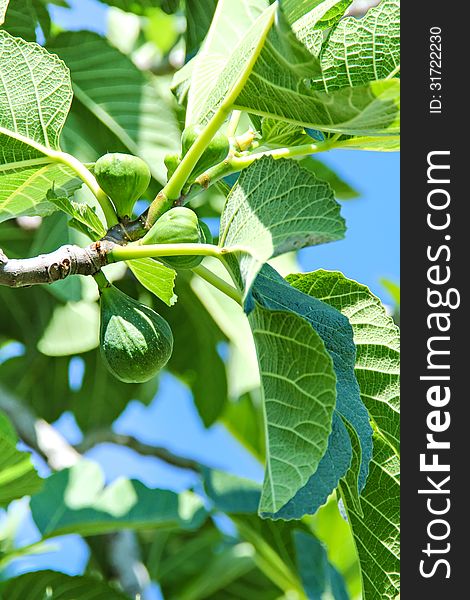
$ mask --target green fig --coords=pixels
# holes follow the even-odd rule
[[[208,226],[204,221],[200,220],[199,221],[199,226],[202,234],[202,238],[201,243],[208,244],[213,244],[213,237],[210,230]]]
[[[230,148],[229,140],[225,134],[220,131],[218,131],[207,147],[194,168],[189,179],[190,182],[194,180],[208,169],[213,166],[223,161],[228,155]],[[188,127],[183,131],[182,138],[182,155],[184,157],[204,129],[202,125],[193,125]]]
[[[141,244],[162,244],[205,243],[205,238],[200,226],[200,222],[195,212],[186,207],[174,207],[163,214],[155,223],[145,236],[141,239]],[[199,265],[203,258],[202,256],[188,255],[165,257],[160,260],[173,268],[180,269],[191,269]]]
[[[164,163],[167,169],[167,180],[169,180],[172,176],[181,161],[181,160],[178,154],[167,154],[164,159]]]
[[[100,348],[102,357],[109,371],[119,380],[129,383],[143,383],[155,376],[167,363],[172,354],[173,344],[173,337],[171,329],[167,321],[152,309],[131,298],[114,286],[110,285],[100,290],[101,323],[100,328]]]
[[[119,219],[131,217],[135,202],[144,194],[148,187],[151,177],[150,171],[148,165],[140,158],[130,155],[118,153],[107,154],[98,159],[94,167],[94,173],[98,183],[103,190],[111,199],[114,205]]]

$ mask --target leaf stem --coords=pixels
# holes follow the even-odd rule
[[[196,183],[205,189],[222,178],[242,170],[250,166],[254,162],[264,156],[270,156],[275,159],[286,158],[292,158],[309,155],[332,149],[335,144],[328,140],[317,144],[306,144],[258,152],[239,157],[235,156],[231,156],[224,161],[212,167],[202,174],[196,179]]]
[[[105,289],[105,288],[110,287],[110,283],[102,271],[99,271],[92,276],[95,280],[98,286],[100,293]]]
[[[226,134],[227,134],[227,137],[234,137],[241,117],[242,112],[239,110],[234,110],[231,115]]]
[[[221,258],[224,253],[223,249],[211,244],[193,244],[189,243],[185,244],[136,244],[132,243],[125,246],[116,246],[108,253],[109,262],[125,261],[140,258],[155,258],[167,256],[193,256],[200,255]]]
[[[226,252],[223,248],[210,244],[145,244],[133,243],[125,246],[116,246],[108,253],[108,263],[131,260],[141,258],[157,258],[167,256],[211,256],[223,261],[223,257]],[[242,296],[241,292],[224,280],[202,265],[200,265],[192,269],[192,271],[225,294],[239,304],[242,305]],[[109,285],[104,275],[100,272],[93,276],[98,284],[100,290]]]
[[[106,194],[100,187],[97,182],[95,177],[87,167],[72,155],[62,152],[58,152],[51,156],[56,162],[60,162],[70,167],[87,186],[97,199],[103,211],[108,228],[110,228],[118,223],[117,217],[113,206],[109,198]]]
[[[242,306],[242,294],[234,287],[208,269],[202,265],[200,265],[192,269],[194,273],[221,291],[240,305]]]

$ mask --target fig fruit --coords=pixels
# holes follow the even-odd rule
[[[191,174],[189,181],[193,181],[208,169],[224,160],[228,155],[230,148],[229,138],[223,133],[218,131],[198,161]],[[185,155],[204,129],[201,125],[193,125],[188,127],[183,131],[182,138],[182,156],[186,156]]]
[[[141,240],[141,244],[162,244],[205,243],[205,237],[201,229],[199,220],[195,212],[186,207],[174,207],[163,214],[155,223],[146,235]],[[173,268],[180,269],[191,269],[199,265],[203,257],[195,255],[163,257],[160,260]]]
[[[204,221],[200,220],[199,221],[199,226],[202,234],[202,238],[201,243],[209,244],[213,244],[213,237],[210,230],[208,226]]]
[[[101,323],[100,328],[100,348],[102,357],[109,371],[119,380],[129,383],[143,383],[155,376],[167,363],[172,354],[173,344],[173,337],[171,329],[167,321],[152,309],[131,298],[114,286],[110,285],[100,290]]]
[[[111,153],[100,157],[95,164],[94,168],[94,172],[97,182],[103,190],[111,199],[115,207],[117,215],[120,219],[127,217],[131,217],[135,202],[144,194],[148,187],[151,177],[150,171],[148,165],[141,159],[135,156],[118,153]]]
[[[164,159],[164,163],[167,169],[167,181],[171,178],[175,171],[181,161],[181,160],[178,154],[167,154]]]

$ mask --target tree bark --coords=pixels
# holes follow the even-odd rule
[[[66,245],[50,253],[24,259],[9,259],[0,249],[0,285],[17,288],[41,284],[49,284],[75,274],[86,275],[93,275],[108,263],[108,255],[115,245],[113,241],[102,240],[93,243],[85,248],[73,245]]]

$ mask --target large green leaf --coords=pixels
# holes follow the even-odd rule
[[[244,7],[231,3],[229,9],[220,4],[203,49],[207,54],[191,66],[191,73],[185,66],[184,89],[190,76],[187,122],[207,122],[227,97],[233,98],[235,107],[255,114],[283,119],[304,126],[331,132],[361,135],[397,133],[399,126],[398,112],[399,82],[390,80],[375,81],[359,87],[351,87],[335,90],[329,93],[311,88],[304,82],[321,74],[319,60],[301,42],[275,4],[266,8],[256,20],[263,3],[259,0],[256,5],[257,13],[252,15],[250,28]],[[234,20],[242,14],[245,33],[243,37],[235,37],[235,42],[229,50],[225,45],[222,52],[217,52],[217,39],[233,39],[224,17]],[[312,29],[338,2],[326,2],[310,11],[315,15],[309,24]],[[214,69],[203,71],[207,60],[214,60]],[[202,81],[198,80],[194,73],[201,73]],[[305,13],[309,10],[305,4],[301,12]],[[181,87],[181,74],[176,80]],[[209,42],[215,46],[212,52]]]
[[[337,487],[342,477],[349,472],[351,465],[352,452],[350,438],[346,427],[336,410],[333,415],[332,430],[328,439],[328,447],[316,470],[303,487],[298,490],[294,497],[275,513],[264,513],[262,516],[276,520],[280,519],[284,520],[299,519],[308,514],[315,514],[319,508],[327,502],[328,498]],[[355,474],[356,490],[356,498],[358,494],[358,470]],[[360,468],[360,462],[357,467]]]
[[[303,291],[319,298],[335,307],[348,317],[353,328],[357,351],[356,372],[363,399],[373,420],[377,432],[374,436],[374,450],[367,484],[360,497],[360,510],[347,482],[340,484],[341,493],[350,521],[361,565],[365,599],[386,598],[393,600],[399,595],[399,458],[397,452],[399,445],[399,342],[398,329],[377,298],[365,287],[337,272],[318,271],[310,274],[289,276],[291,284]]]
[[[395,449],[399,450],[399,330],[377,297],[373,295],[367,287],[345,277],[342,273],[319,270],[308,274],[292,275],[287,278],[290,284],[301,291],[317,298],[339,310],[348,318],[353,328],[355,345],[357,349],[356,364],[356,375],[361,391],[361,396],[380,432]]]
[[[347,17],[341,20],[334,28],[323,45],[320,56],[322,69],[322,77],[312,82],[316,88],[329,91],[344,87],[355,86],[361,86],[372,81],[388,79],[398,74],[400,65],[400,0],[383,0],[378,6],[370,9],[363,18]]]
[[[350,439],[342,419],[352,426],[360,441],[360,450],[359,473],[354,474],[361,490],[364,486],[372,453],[372,432],[369,423],[369,416],[360,396],[360,391],[354,372],[356,355],[352,329],[347,319],[337,310],[289,286],[272,268],[264,266],[253,287],[253,296],[256,301],[273,310],[286,310],[303,317],[320,336],[333,361],[336,378],[336,410],[332,424],[332,430],[328,440],[328,450],[307,482],[283,508],[271,517],[287,519],[300,518],[305,514],[315,513],[337,486],[340,478],[344,476],[350,466],[352,454]]]
[[[328,93],[301,86],[298,80],[293,74],[281,74],[278,85],[277,93],[274,93],[275,87],[265,82],[262,74],[252,76],[234,104],[238,109],[283,119],[306,127],[334,133],[344,133],[364,136],[397,134],[399,130],[399,109],[400,83],[397,79],[375,81],[363,86],[342,88]]]
[[[365,89],[376,81],[384,81],[399,76],[400,65],[399,14],[399,0],[384,0],[379,6],[368,11],[364,18],[345,17],[336,24],[322,45],[317,35],[313,36],[303,23],[304,30],[300,36],[308,48],[313,52],[320,55],[322,75],[311,80],[312,87],[318,91],[333,91],[359,86]],[[399,139],[397,135],[373,137],[363,135],[340,141],[343,148],[355,148],[363,150],[394,151],[399,149]],[[398,129],[394,124],[390,130]]]
[[[255,162],[241,174],[236,184],[229,195],[221,217],[219,244],[237,255],[240,272],[246,296],[262,265],[272,257],[308,246],[334,241],[342,238],[345,231],[345,225],[331,187],[325,182],[316,178],[314,174],[301,168],[296,161],[264,157]]]
[[[51,537],[68,533],[77,533],[83,535],[95,535],[127,528],[140,529],[178,527],[184,529],[193,529],[199,527],[205,519],[207,514],[200,499],[190,491],[179,494],[167,490],[151,489],[138,481],[121,478],[105,487],[104,474],[97,464],[86,460],[82,460],[71,468],[52,475],[45,480],[43,490],[31,498],[32,515],[43,537]]]
[[[0,598],[7,600],[37,600],[49,598],[56,600],[128,600],[129,597],[102,580],[88,576],[71,576],[58,572],[48,570],[27,573],[6,581],[0,584]]]
[[[340,487],[341,493],[351,526],[359,558],[363,583],[363,600],[373,600],[380,598],[395,600],[399,597],[400,583],[400,509],[399,458],[390,445],[381,436],[377,435],[374,438],[374,453],[371,463],[367,484],[361,495],[362,514],[358,512],[346,486],[341,482]]]
[[[18,440],[7,418],[0,412],[0,506],[4,507],[14,500],[36,492],[41,488],[43,481],[39,478],[31,461],[31,457],[28,452],[20,451],[16,448]],[[0,387],[0,395],[6,393],[2,387]]]
[[[60,188],[66,197],[80,186],[69,168],[52,162],[46,155],[49,150],[59,150],[59,137],[70,106],[72,94],[68,70],[62,61],[35,43],[29,43],[0,30],[1,73],[0,89],[0,221],[21,215],[48,214],[57,208],[46,200],[46,192],[53,186]]]
[[[210,32],[196,58],[192,60],[191,81],[189,90],[186,117],[186,124],[194,123],[201,119],[207,100],[208,92],[215,87],[231,56],[238,43],[257,18],[267,7],[267,0],[242,0],[235,3],[230,0],[219,0],[215,14],[210,28]],[[236,67],[239,72],[245,63],[242,62]]]
[[[296,314],[272,309],[257,303],[249,318],[257,350],[263,391],[267,437],[266,446],[266,468],[262,495],[259,508],[260,513],[277,513],[304,486],[317,469],[319,463],[326,451],[331,430],[336,397],[336,379],[332,360],[319,336],[307,321]]]
[[[307,60],[305,44],[318,43],[322,36],[316,35],[316,29],[322,29],[338,20],[348,3],[331,1],[312,4],[298,3],[296,16],[302,12],[303,16],[294,22],[289,18],[295,36],[279,33],[279,26],[271,29],[257,63],[235,103],[237,107],[262,115],[269,115],[308,127],[338,133],[346,133],[360,135],[375,134],[388,134],[398,131],[399,89],[397,82],[387,81],[374,81],[356,89],[349,87],[326,94],[307,86],[304,81],[315,77],[315,73],[321,74],[313,52]],[[285,3],[280,4],[286,13]],[[278,16],[278,23],[282,23]]]
[[[179,150],[179,129],[176,118],[163,93],[161,84],[156,78],[148,76],[141,72],[130,59],[108,43],[105,39],[94,33],[81,31],[62,33],[48,43],[48,48],[59,55],[70,68],[74,93],[81,105],[111,133],[119,147],[125,146],[128,153],[141,156],[149,165],[153,176],[160,182],[166,181],[166,170],[163,160],[165,155]],[[92,138],[97,133],[88,127],[82,136]],[[87,127],[85,119],[81,125]],[[115,151],[114,146],[107,151]]]
[[[246,0],[242,3],[223,2],[219,5],[204,46],[192,69],[191,84],[188,96],[188,108],[187,123],[200,122],[204,123],[209,120],[228,95],[235,97],[248,80],[266,43],[266,39],[274,23],[278,5],[269,6],[268,0]],[[281,34],[278,39],[283,47],[284,54],[283,58],[287,63],[296,49],[293,34],[285,36]],[[237,35],[232,35],[232,25],[236,21],[239,25]],[[205,66],[208,61],[215,63],[209,72]],[[233,44],[227,45],[225,40],[233,38]],[[195,75],[202,73],[201,82]],[[310,77],[316,72],[313,68],[309,73]],[[316,63],[316,59],[310,57],[312,62]],[[294,49],[289,46],[293,41]]]

